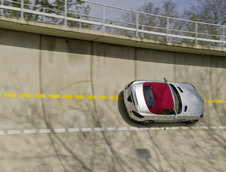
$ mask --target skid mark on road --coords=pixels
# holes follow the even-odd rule
[[[104,100],[117,100],[120,98],[117,96],[106,96],[102,95],[98,96],[94,95],[75,95],[67,94],[69,95],[62,94],[64,95],[56,94],[40,94],[22,93],[7,93],[1,94],[0,92],[0,95],[4,95],[1,97],[12,98],[19,98],[17,97],[26,98],[36,98],[41,99],[39,98],[60,99],[84,99],[91,100],[95,99]],[[226,103],[226,100],[219,100],[207,99],[203,99],[204,103],[214,103],[221,104]]]
[[[107,128],[102,127],[92,128],[88,127],[84,128],[67,128],[45,129],[36,129],[16,130],[11,130],[3,131],[5,130],[0,130],[0,136],[9,135],[24,135],[37,134],[64,133],[70,133],[89,132],[105,132],[103,131],[110,132],[117,132],[122,131],[120,132],[131,131],[140,131],[161,130],[204,130],[226,130],[226,126],[185,126],[182,126],[178,127],[155,127],[147,128],[127,127],[105,127]]]

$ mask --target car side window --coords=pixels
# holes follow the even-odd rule
[[[175,111],[171,109],[167,109],[163,110],[162,114],[165,115],[174,115],[175,113]]]

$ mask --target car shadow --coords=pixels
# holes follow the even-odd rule
[[[189,124],[182,122],[157,122],[145,124],[142,124],[131,119],[128,114],[124,103],[123,96],[123,91],[121,91],[118,96],[118,109],[120,113],[121,116],[126,123],[131,126],[140,128],[155,127],[166,127],[183,126],[194,126],[196,123],[197,122]]]

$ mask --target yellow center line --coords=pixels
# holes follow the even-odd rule
[[[35,98],[46,98],[46,94],[35,94]]]
[[[216,103],[223,103],[225,101],[221,100],[216,100]]]
[[[75,95],[75,99],[84,99],[86,97],[83,95]]]
[[[62,98],[65,99],[72,99],[73,97],[73,95],[63,95]]]
[[[107,100],[109,98],[106,96],[99,96],[99,99],[103,100]]]
[[[17,97],[17,93],[5,93],[5,97]]]
[[[88,94],[87,99],[96,99],[96,96],[90,95],[89,96]]]
[[[116,96],[111,96],[110,98],[113,100],[118,100],[118,97]]]
[[[87,95],[88,96],[82,95],[75,95],[75,98],[73,95],[69,95],[63,94],[64,95],[56,94],[39,94],[21,93],[20,94],[14,93],[0,93],[0,98],[3,94],[5,98],[6,97],[17,97],[19,96],[23,98],[32,98],[30,97],[39,98],[46,98],[48,95],[48,98],[55,99],[61,99],[59,98],[68,99],[74,99],[72,98],[79,99],[95,99],[106,100],[110,99],[113,100],[117,100],[120,98],[117,96],[103,96]],[[203,102],[206,103],[216,103],[221,104],[226,103],[226,100],[219,100],[207,99],[203,99]]]
[[[21,97],[25,98],[29,98],[32,97],[32,94],[26,93],[21,93],[21,95],[20,93]]]
[[[215,101],[213,100],[208,100],[208,103],[215,103]]]
[[[58,94],[49,94],[49,96],[48,94],[49,98],[59,99],[60,97],[60,95]]]

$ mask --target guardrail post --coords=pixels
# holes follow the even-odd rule
[[[169,17],[167,17],[167,26],[166,24],[167,30],[167,41],[168,43],[170,38],[169,35]]]
[[[67,26],[67,0],[65,0],[64,9],[64,25]]]
[[[82,28],[82,22],[79,22],[79,28]],[[79,19],[81,19],[81,15],[79,15]]]
[[[102,31],[105,32],[105,23],[106,13],[106,9],[105,5],[103,5],[102,14],[103,19],[102,20]]]
[[[143,37],[144,39],[144,32],[141,33],[141,34],[142,39]],[[144,29],[144,25],[141,26],[141,27],[143,31],[144,31],[145,27]]]
[[[24,17],[24,0],[21,0],[21,19],[25,18]]]
[[[4,15],[4,9],[2,7],[1,11],[1,15]],[[4,5],[4,0],[2,0],[1,3],[1,5]]]
[[[222,45],[222,49],[224,49],[225,43],[224,44],[225,40],[225,26],[223,26],[223,37],[222,42],[223,40]]]
[[[138,33],[139,26],[139,13],[140,12],[136,11],[136,37],[138,37],[138,36],[139,31]]]
[[[43,22],[45,22],[45,14],[43,17]],[[44,7],[43,8],[43,13],[45,13],[45,11],[46,11]]]
[[[197,43],[198,31],[198,22],[195,22],[195,46],[197,46],[198,42]]]

